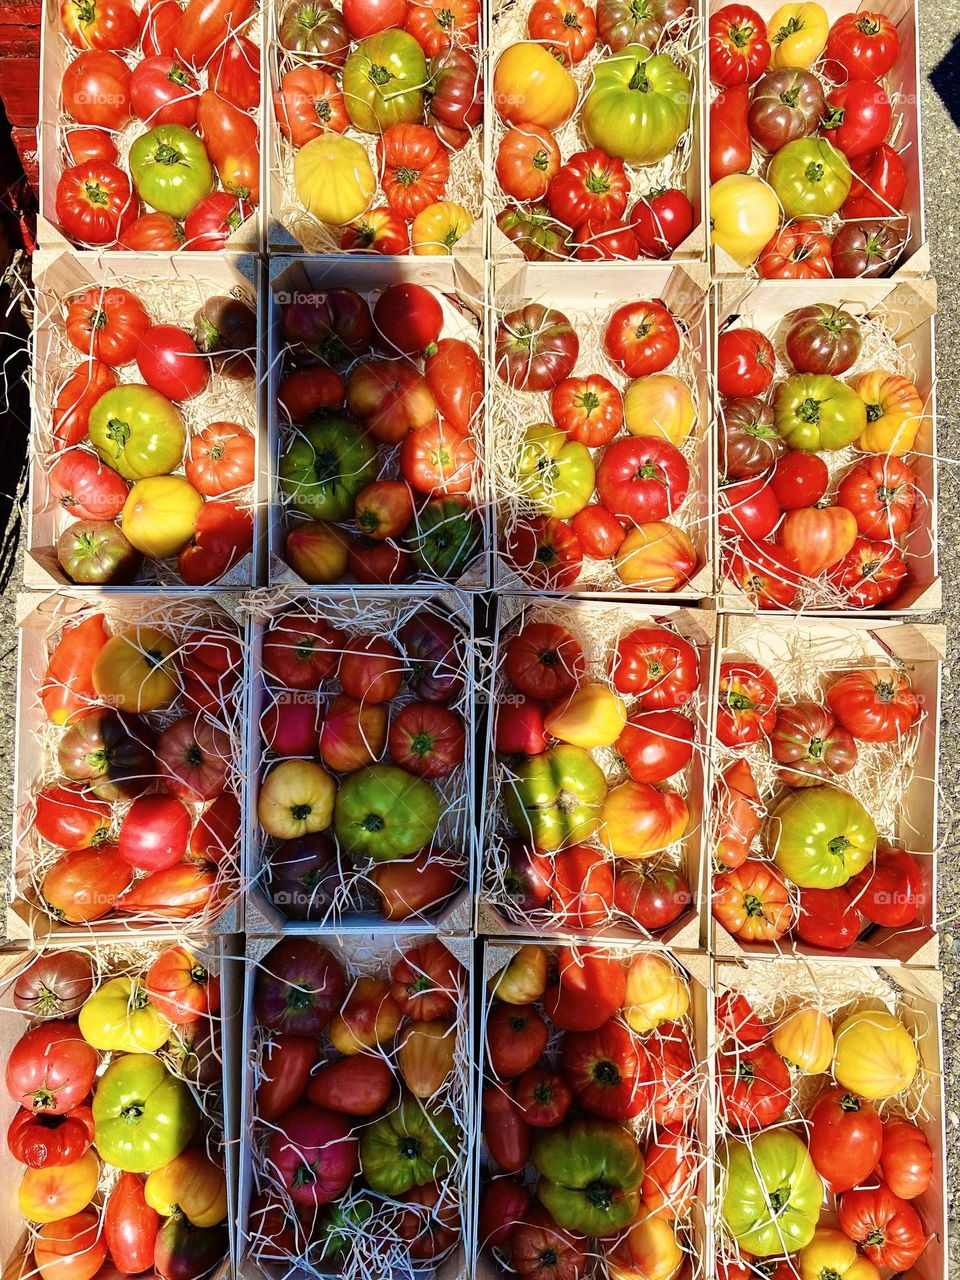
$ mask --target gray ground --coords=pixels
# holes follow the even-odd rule
[[[960,134],[940,96],[952,98],[960,115],[960,0],[919,0],[921,21],[922,107],[928,239],[939,290],[937,361],[938,370],[939,448],[944,462],[940,475],[940,528],[941,570],[947,603],[943,618],[950,631],[951,655],[944,673],[941,772],[941,865],[939,904],[946,997],[944,1007],[944,1050],[949,1168],[954,1175],[960,1168],[960,880],[957,869],[960,838],[954,836],[953,821],[960,819],[960,683],[952,675],[960,661],[960,460],[960,436]],[[0,831],[9,831],[16,649],[12,623],[15,582],[0,604]],[[960,1277],[960,1184],[951,1185],[953,1275]],[[950,69],[941,66],[957,41],[956,64]],[[928,78],[938,68],[935,90]]]

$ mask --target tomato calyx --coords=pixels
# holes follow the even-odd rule
[[[628,89],[644,93],[650,92],[651,87],[643,63],[638,62],[633,74],[627,86]]]
[[[314,1167],[303,1160],[298,1167],[293,1179],[292,1185],[295,1187],[300,1187],[314,1184],[318,1180]]]
[[[614,1063],[608,1059],[604,1059],[595,1064],[591,1073],[594,1080],[600,1084],[614,1086],[621,1084],[622,1078]]]
[[[782,42],[789,37],[798,33],[803,29],[803,22],[795,16],[790,18],[778,31],[773,37],[773,43],[778,44]]]
[[[538,1256],[540,1262],[543,1269],[555,1268],[559,1260],[559,1256],[556,1250],[552,1247],[548,1246],[542,1250]]]
[[[858,30],[864,35],[873,37],[879,35],[882,30],[882,24],[880,20],[868,14],[863,16],[856,24]]]
[[[435,20],[438,27],[444,31],[449,31],[454,25],[455,21],[453,13],[450,9],[445,9],[438,11],[435,15]]]
[[[54,991],[44,984],[42,984],[33,999],[32,1006],[37,1017],[44,1018],[50,1017],[60,1012],[61,1004],[60,999]]]
[[[120,458],[122,451],[131,436],[131,430],[128,424],[116,418],[108,419],[105,435],[106,439],[117,446],[116,459]]]
[[[824,176],[824,165],[818,161],[812,162],[806,166],[804,173],[806,180],[811,183],[818,183],[822,181]]]
[[[91,204],[95,206],[104,206],[109,204],[110,200],[109,194],[100,183],[93,181],[85,181],[83,188],[84,198]]]
[[[368,73],[368,77],[371,82],[379,87],[388,84],[393,77],[387,67],[379,64],[371,64]]]
[[[836,1101],[842,1111],[849,1113],[859,1112],[862,1106],[861,1099],[855,1095],[850,1093],[846,1093]]]
[[[847,850],[852,847],[850,842],[846,837],[841,835],[834,838],[828,842],[827,848],[829,853],[833,856],[842,860]]]
[[[290,807],[291,816],[298,822],[305,821],[309,816],[312,810],[312,806],[308,804],[298,804]]]
[[[754,701],[745,693],[733,689],[729,689],[726,694],[725,702],[727,707],[733,711],[751,711],[760,709],[760,704]]]
[[[56,1104],[56,1097],[52,1092],[47,1089],[38,1089],[31,1095],[32,1101],[32,1109],[35,1111],[41,1111],[53,1108]]]
[[[594,1207],[604,1210],[609,1209],[614,1202],[613,1191],[609,1185],[598,1178],[585,1187],[585,1197]]]
[[[764,917],[764,905],[760,899],[754,894],[746,893],[743,898],[743,906],[745,914],[748,918],[760,918]]]
[[[184,163],[184,158],[178,149],[166,143],[161,142],[157,146],[154,152],[154,162],[169,167],[179,163]]]
[[[831,106],[829,112],[821,121],[821,125],[824,129],[831,130],[837,129],[843,124],[845,117],[845,108],[841,106]]]
[[[753,25],[749,23],[743,24],[732,24],[727,27],[726,35],[728,43],[738,52],[748,48],[754,37],[755,33]]]
[[[868,423],[873,423],[883,416],[883,408],[881,404],[877,403],[871,403],[866,406],[867,419]]]
[[[119,1118],[131,1126],[139,1122],[143,1115],[145,1109],[142,1103],[138,1102],[134,1102],[123,1108],[119,1113]]]
[[[770,1191],[770,1207],[774,1213],[778,1213],[790,1203],[790,1187],[779,1187],[774,1191]]]
[[[808,397],[801,402],[796,411],[796,416],[805,423],[815,425],[819,423],[820,419],[820,411],[821,407],[820,402],[810,397]]]
[[[607,195],[612,187],[609,178],[605,172],[601,170],[593,169],[589,173],[584,182],[585,189],[590,193],[596,195]]]
[[[411,1135],[406,1135],[401,1139],[398,1149],[402,1157],[409,1160],[416,1160],[419,1158],[422,1148],[421,1140]]]
[[[291,984],[285,1001],[287,1012],[299,1012],[312,1007],[313,1000],[311,992],[305,988]]]

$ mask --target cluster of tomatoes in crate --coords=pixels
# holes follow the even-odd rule
[[[908,181],[901,154],[889,144],[895,113],[881,82],[897,61],[901,39],[887,14],[865,10],[844,14],[831,25],[825,8],[814,2],[782,4],[766,23],[754,9],[739,3],[724,6],[709,18],[710,79],[719,89],[710,106],[710,204],[713,241],[743,267],[755,266],[762,278],[874,277],[890,273],[901,255],[907,230],[902,208]]]
[[[498,763],[497,787],[516,838],[503,850],[503,891],[525,922],[581,930],[605,924],[618,915],[647,931],[658,932],[678,920],[692,905],[691,885],[675,851],[691,825],[688,798],[665,782],[687,783],[695,750],[696,722],[687,714],[699,683],[698,650],[670,628],[649,624],[621,634],[601,671],[589,671],[581,643],[569,629],[552,621],[525,621],[504,644],[494,742]]]
[[[721,927],[743,942],[775,943],[787,933],[818,948],[847,952],[866,927],[909,928],[920,916],[923,896],[921,872],[915,856],[880,839],[873,817],[846,784],[857,764],[889,765],[913,739],[922,711],[905,673],[889,668],[866,666],[841,672],[826,684],[823,700],[781,701],[774,676],[759,663],[736,660],[720,664],[716,740],[729,752],[741,753],[718,774],[714,795],[713,857],[722,870],[714,876],[712,910]],[[777,798],[769,804],[761,795],[747,755],[752,750],[757,765],[770,759],[775,767]],[[758,836],[762,857],[754,850]]]
[[[602,352],[587,375],[574,374],[584,364],[577,328],[563,312],[531,302],[502,316],[495,334],[496,373],[503,384],[529,397],[530,413],[541,419],[530,424],[501,467],[506,473],[506,491],[517,496],[502,515],[501,553],[509,566],[531,586],[561,591],[582,579],[655,592],[672,592],[684,584],[697,566],[698,554],[687,532],[671,520],[685,503],[690,485],[690,466],[682,450],[698,420],[698,408],[691,386],[681,377],[682,325],[661,300],[630,301],[614,310],[603,328]],[[602,363],[608,373],[614,369],[620,386],[595,368]]]
[[[125,287],[93,285],[66,301],[64,328],[69,345],[84,356],[58,390],[53,410],[48,480],[51,495],[73,520],[59,534],[55,554],[65,574],[75,583],[100,586],[130,583],[142,576],[145,561],[175,561],[175,575],[190,586],[218,581],[252,550],[254,520],[247,503],[255,472],[255,439],[246,424],[224,421],[203,421],[188,429],[185,418],[195,419],[197,412],[190,402],[201,396],[207,417],[218,389],[228,401],[237,399],[229,386],[245,384],[253,398],[257,329],[255,312],[245,301],[229,296],[212,296],[197,310],[192,333],[175,324],[155,323],[141,299]],[[120,381],[135,364],[137,381]]]
[[[183,9],[178,0],[148,0],[138,12],[131,0],[114,0],[103,6],[82,0],[60,0],[60,22],[72,54],[61,79],[61,142],[65,165],[56,187],[55,208],[60,228],[68,238],[88,247],[114,246],[139,251],[220,250],[259,202],[259,156],[260,49],[243,31],[253,22],[254,0],[189,0]]]
[[[262,851],[272,901],[291,919],[324,919],[336,902],[338,913],[373,897],[384,917],[393,921],[436,911],[463,884],[469,840],[466,725],[463,712],[469,704],[461,632],[440,613],[421,607],[398,627],[395,637],[356,630],[346,633],[319,614],[295,610],[275,616],[264,635],[261,664],[272,689],[259,721],[267,756],[256,805],[260,826],[269,842]]]
[[[20,1106],[7,1131],[7,1149],[25,1167],[18,1188],[19,1212],[32,1225],[31,1253],[37,1272],[45,1280],[68,1274],[76,1280],[90,1280],[94,1275],[155,1273],[165,1280],[198,1280],[223,1261],[228,1251],[226,1177],[215,1153],[220,1141],[217,1095],[220,1076],[220,980],[185,946],[162,949],[149,964],[113,976],[99,975],[90,954],[73,950],[52,950],[40,955],[15,979],[12,1002],[32,1023],[12,1047],[4,1069],[7,1094]]]
[[[668,257],[692,231],[696,214],[686,193],[671,181],[661,181],[664,162],[678,151],[690,125],[694,92],[689,52],[680,38],[695,22],[686,0],[656,0],[638,5],[615,0],[537,0],[527,13],[525,30],[505,30],[517,21],[508,8],[497,16],[504,48],[496,61],[493,84],[495,109],[503,126],[496,151],[495,174],[501,193],[513,200],[498,210],[496,225],[529,261],[576,257],[590,261]],[[670,178],[683,180],[688,158],[679,158]]]
[[[278,396],[286,423],[282,423],[278,468],[279,489],[287,511],[286,562],[310,585],[340,581],[348,572],[357,582],[394,584],[415,576],[456,582],[483,551],[485,525],[478,504],[481,485],[475,430],[484,392],[483,365],[474,345],[462,338],[441,336],[451,323],[435,291],[419,284],[391,284],[380,293],[371,311],[367,298],[350,288],[331,288],[287,302],[282,311],[282,331],[287,344]]]
[[[277,942],[257,967],[252,1008],[259,1029],[252,1141],[262,1155],[261,1186],[250,1207],[247,1232],[253,1254],[260,1259],[306,1260],[324,1270],[363,1259],[372,1265],[388,1250],[409,1260],[437,1262],[461,1242],[465,1204],[464,1068],[457,1063],[467,1044],[458,1033],[457,1019],[464,1017],[467,971],[440,940],[424,939],[372,971],[368,962],[359,973],[325,946],[307,937]]]
[[[573,1280],[592,1272],[597,1260],[610,1280],[675,1275],[693,1247],[687,1231],[702,1162],[695,1128],[700,1098],[700,1078],[692,1040],[689,985],[684,974],[664,952],[640,951],[629,957],[592,947],[561,947],[555,955],[531,943],[520,948],[505,967],[491,977],[486,1029],[481,1141],[486,1159],[479,1209],[477,1248],[491,1252],[504,1269],[522,1276],[553,1275]]]
[[[474,205],[470,164],[479,172],[478,148],[469,146],[483,120],[483,89],[479,64],[480,0],[387,0],[343,0],[341,7],[293,0],[281,16],[278,33],[279,64],[274,106],[278,128],[292,151],[292,181],[298,202],[339,239],[339,249],[388,254],[447,255],[473,224],[474,214],[461,201]],[[290,167],[287,157],[281,153],[280,165]],[[459,198],[448,199],[448,185]]]
[[[238,631],[223,617],[180,630],[109,620],[101,613],[91,613],[65,625],[51,653],[40,691],[43,708],[56,733],[52,771],[42,758],[30,827],[31,861],[19,890],[56,919],[69,925],[87,925],[110,916],[165,921],[198,918],[228,894],[239,855],[240,807],[230,781],[235,752],[230,718],[241,690],[242,652]]]
[[[727,544],[724,559],[725,574],[761,608],[790,609],[802,598],[863,610],[890,603],[908,579],[908,550],[902,545],[918,507],[918,479],[905,458],[914,448],[924,420],[924,402],[915,384],[889,368],[871,368],[844,382],[841,377],[861,362],[863,339],[860,323],[845,308],[817,303],[788,313],[781,325],[784,357],[793,371],[774,384],[777,357],[772,341],[758,330],[741,325],[723,330],[717,343],[717,386],[720,393],[719,468],[727,484],[720,490],[719,529]]]
[[[907,1097],[920,1068],[914,1039],[897,1016],[881,1006],[826,1014],[813,999],[790,1000],[784,1017],[759,1016],[744,995],[729,990],[718,998],[718,1112],[726,1138],[722,1149],[721,1224],[724,1230],[718,1272],[723,1280],[755,1280],[759,1276],[855,1276],[860,1280],[879,1280],[880,1273],[908,1273],[925,1250],[930,1234],[912,1201],[926,1191],[932,1181],[932,1150],[922,1130],[910,1120]],[[826,1224],[825,1200],[833,1210]]]

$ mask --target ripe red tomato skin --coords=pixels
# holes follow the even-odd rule
[[[731,538],[747,537],[760,542],[773,532],[781,517],[781,510],[773,485],[766,477],[760,476],[725,487],[721,490],[718,523],[721,534]]]
[[[486,1034],[487,1056],[491,1069],[499,1080],[511,1080],[535,1066],[546,1047],[548,1035],[547,1025],[533,1005],[516,1006],[496,1001],[488,1017]]]
[[[821,1093],[808,1116],[808,1145],[813,1162],[829,1189],[835,1193],[845,1191],[867,1178],[875,1169],[881,1153],[882,1125],[879,1117],[871,1104],[839,1086],[830,1086]]]
[[[99,1054],[80,1036],[76,1022],[60,1020],[44,1022],[26,1031],[14,1045],[9,1054],[5,1070],[5,1081],[8,1095],[21,1106],[30,1111],[51,1114],[65,1114],[82,1104],[92,1088],[99,1061]]]
[[[373,313],[374,324],[381,339],[390,347],[406,355],[419,355],[438,342],[443,325],[443,312],[437,297],[431,290],[416,284],[389,285],[377,300]]]
[[[518,1173],[527,1165],[531,1147],[531,1133],[515,1100],[513,1086],[500,1082],[484,1088],[482,1097],[483,1135],[490,1154],[497,1165],[507,1173]]]
[[[102,839],[109,828],[111,817],[110,805],[96,799],[81,787],[55,785],[44,788],[36,797],[34,828],[42,838],[62,849],[72,851],[84,849]]]
[[[721,395],[734,397],[747,396],[762,396],[769,388],[774,377],[775,355],[773,345],[765,335],[754,329],[741,326],[725,330],[719,336],[717,346],[717,386]]]
[[[70,515],[80,520],[112,520],[120,514],[128,493],[128,486],[118,474],[100,462],[99,457],[85,450],[69,450],[61,455],[50,470],[48,478],[51,494]]]
[[[457,338],[441,338],[425,360],[424,375],[441,415],[459,432],[467,433],[483,399],[484,387],[483,365],[477,352],[469,343]]]
[[[685,769],[693,756],[694,746],[694,721],[672,710],[632,712],[614,748],[622,756],[633,781],[655,783],[664,781]]]
[[[849,881],[847,887],[856,900],[860,911],[872,923],[883,927],[904,928],[917,921],[924,895],[920,868],[915,858],[903,849],[878,849],[874,862]]]
[[[920,705],[905,674],[892,669],[854,669],[842,674],[833,682],[827,692],[828,704],[842,725],[859,741],[883,743],[894,741],[905,734],[920,716]]]
[[[93,286],[71,300],[65,322],[67,336],[73,346],[85,356],[101,361],[114,368],[131,363],[136,357],[142,337],[150,327],[150,318],[142,302],[126,289]]]
[[[160,1215],[146,1202],[142,1179],[136,1174],[124,1172],[113,1186],[104,1209],[103,1230],[113,1264],[126,1275],[137,1274],[150,1268],[153,1264],[156,1238],[160,1225]]]
[[[790,450],[777,461],[770,483],[778,503],[783,510],[801,509],[817,504],[825,494],[829,479],[827,466],[823,459],[817,455],[799,450]]]
[[[260,100],[260,49],[244,35],[237,33],[224,43],[214,55],[207,68],[208,84],[216,93],[240,109],[246,111],[258,107]]]
[[[150,872],[167,870],[181,860],[187,851],[192,823],[192,816],[186,805],[177,797],[160,793],[138,797],[133,803],[121,823],[118,846],[121,857],[136,869]]]
[[[757,741],[771,731],[776,721],[778,688],[773,676],[765,667],[753,662],[729,661],[721,664],[719,676],[719,698],[717,716],[716,735],[721,744],[728,747],[741,746]]]
[[[850,553],[827,573],[831,584],[841,595],[845,606],[866,609],[878,607],[894,597],[910,572],[900,549],[887,542],[858,538]]]
[[[879,80],[892,69],[899,51],[899,38],[896,28],[886,15],[876,12],[859,11],[844,14],[832,24],[825,49],[825,56],[828,61],[839,63],[847,75],[836,78],[851,80]]]
[[[522,1183],[510,1177],[496,1177],[487,1185],[481,1196],[478,1221],[477,1237],[479,1249],[489,1249],[503,1245],[510,1239],[515,1223],[523,1221],[531,1200],[531,1193]]]
[[[665,520],[681,506],[687,494],[690,476],[687,462],[680,450],[666,440],[653,437],[624,436],[612,442],[605,448],[596,470],[596,490],[601,503],[616,519],[636,524]]]
[[[766,34],[766,25],[762,17],[753,9],[743,4],[728,4],[711,15],[709,25],[709,66],[711,82],[726,87],[752,83],[762,75],[770,60],[771,50]]]
[[[649,1038],[646,1043],[652,1069],[654,1090],[653,1119],[658,1126],[691,1125],[695,1120],[698,1109],[697,1089],[695,1085],[695,1067],[689,1039],[682,1025],[675,1022],[660,1024],[655,1035]]]
[[[884,142],[874,151],[858,156],[851,164],[854,175],[850,191],[841,208],[840,217],[845,220],[857,221],[874,218],[881,219],[890,217],[900,210],[906,191],[908,180],[901,154]]]
[[[141,11],[140,18],[140,28],[142,51],[144,57],[173,54],[176,42],[176,32],[182,13],[179,3],[175,0],[148,0]]]
[[[106,246],[115,243],[126,227],[138,218],[139,206],[128,175],[115,164],[97,160],[91,160],[63,171],[57,186],[55,204],[57,220],[65,235],[72,240],[95,246]]]
[[[315,410],[340,406],[345,402],[345,385],[341,376],[335,371],[325,366],[311,366],[287,371],[281,380],[278,392],[278,402],[294,423],[303,423]]]
[[[180,401],[192,398],[204,390],[209,380],[210,368],[208,360],[200,354],[191,334],[174,325],[160,324],[149,327],[141,336],[136,355],[138,367],[146,383],[171,400]]]
[[[508,680],[518,691],[538,701],[551,702],[572,692],[586,669],[582,647],[573,634],[558,624],[538,622],[527,624],[507,642],[504,667]]]
[[[548,187],[547,200],[551,214],[561,223],[575,231],[588,222],[619,219],[626,209],[630,186],[623,161],[609,156],[600,147],[576,153],[562,165]]]
[[[763,1042],[771,1034],[771,1028],[761,1021],[746,998],[742,994],[726,991],[719,997],[716,1007],[716,1020],[718,1030],[730,1035],[739,1044],[748,1046]]]
[[[672,188],[665,191],[639,199],[630,211],[627,220],[634,233],[641,256],[653,259],[667,259],[691,233],[694,226],[694,211],[691,202],[683,191]]]
[[[184,246],[184,234],[182,224],[169,215],[158,212],[150,212],[137,217],[121,234],[118,244],[120,248],[136,252],[175,252]]]
[[[581,845],[573,845],[558,851],[553,859],[553,866],[549,876],[550,906],[562,922],[572,929],[583,930],[602,923],[608,916],[613,900],[614,885],[611,864],[600,851]]]
[[[541,755],[548,747],[548,738],[545,732],[545,709],[542,703],[524,696],[519,701],[515,700],[504,705],[497,713],[495,727],[495,749],[498,755]]]
[[[525,581],[541,590],[559,591],[572,586],[581,573],[583,561],[583,549],[571,524],[553,517],[537,517],[517,525],[511,534],[500,543],[500,551],[507,564]]]
[[[202,198],[189,212],[184,222],[184,248],[194,251],[217,251],[225,247],[229,239],[250,215],[252,206],[231,191],[215,191]]]
[[[626,304],[614,311],[607,324],[603,340],[604,350],[613,363],[631,378],[635,378],[662,371],[674,360],[680,350],[680,332],[670,311],[660,300],[652,300]]]
[[[892,117],[892,108],[882,87],[873,81],[854,80],[832,89],[826,98],[827,117],[821,131],[821,136],[851,160],[872,152],[882,144],[889,133]],[[838,121],[835,127],[830,127],[830,121]]]
[[[362,39],[390,28],[403,27],[408,8],[407,0],[345,0],[342,6],[343,18],[353,39]]]
[[[548,986],[544,1001],[546,1014],[556,1026],[568,1031],[593,1031],[621,1008],[626,990],[625,974],[620,959],[602,954],[587,945],[574,948],[564,946],[557,954],[557,980]]]
[[[516,1101],[526,1124],[534,1128],[554,1128],[562,1122],[573,1100],[571,1088],[563,1076],[542,1065],[532,1068],[519,1077],[513,1086]]]
[[[883,1122],[882,1150],[877,1172],[895,1194],[902,1199],[909,1200],[921,1195],[928,1189],[933,1177],[933,1152],[922,1131],[915,1124],[895,1116]]]
[[[253,518],[251,512],[228,499],[222,498],[205,502],[197,514],[193,535],[178,557],[178,570],[183,581],[189,585],[207,585],[217,581],[250,552],[253,544]]]
[[[578,260],[591,261],[636,260],[639,256],[639,248],[633,231],[627,223],[618,219],[605,220],[589,220],[580,226],[574,236],[574,255]]]
[[[571,526],[581,545],[584,555],[592,559],[608,559],[616,554],[626,537],[626,531],[622,524],[603,506],[598,504],[589,504],[571,519]]]
[[[821,230],[821,224],[813,220],[799,220],[782,227],[763,249],[757,262],[758,274],[765,279],[824,279],[833,276],[831,238]]]
[[[917,502],[918,485],[915,473],[902,459],[891,456],[877,455],[866,457],[844,476],[837,491],[837,503],[852,512],[857,523],[858,532],[868,539],[881,540],[897,540],[905,534],[911,523]]]
[[[89,48],[119,51],[132,49],[137,42],[139,31],[139,22],[130,0],[100,0],[92,9],[92,16],[88,18],[87,6],[64,0],[59,7],[61,24],[71,45],[81,49]]]
[[[164,124],[176,124],[192,128],[196,123],[199,92],[199,84],[195,76],[172,57],[159,56],[144,59],[134,68],[130,83],[130,102],[132,113],[149,128]]]
[[[683,872],[667,866],[647,868],[642,865],[618,869],[613,897],[617,910],[649,933],[657,933],[680,918],[694,900]]]
[[[735,582],[757,608],[776,610],[793,609],[803,581],[796,557],[792,551],[772,541],[753,542],[745,537],[738,544],[734,553],[724,557],[724,573]]]
[[[638,1116],[649,1106],[653,1092],[649,1059],[643,1044],[623,1023],[610,1019],[593,1031],[566,1033],[561,1044],[561,1065],[564,1075],[572,1086],[580,1106],[592,1114],[613,1120],[625,1120]]]
[[[752,160],[753,150],[747,122],[751,91],[747,84],[723,89],[710,104],[710,135],[709,168],[710,182],[714,183],[731,174],[747,172]]]
[[[551,415],[555,424],[572,440],[592,448],[609,444],[623,427],[623,404],[620,392],[608,379],[600,375],[591,375],[587,377],[568,377],[554,389],[551,395]]]
[[[61,92],[64,110],[79,124],[90,125],[115,130],[122,128],[130,119],[130,92],[131,70],[117,53],[105,50],[84,50],[68,65],[62,77]]]
[[[73,165],[80,165],[92,160],[97,160],[112,164],[116,163],[118,155],[116,146],[107,130],[95,127],[86,128],[71,129],[64,140],[64,145]]]
[[[254,480],[255,444],[252,434],[240,425],[226,422],[213,422],[191,438],[184,462],[184,468],[188,481],[205,497],[219,497],[250,484]]]
[[[697,686],[699,678],[699,658],[696,648],[688,641],[669,628],[651,624],[635,628],[620,638],[610,662],[610,675],[619,693],[638,696],[639,706],[645,710],[676,709],[685,704]]]
[[[792,1089],[789,1070],[781,1057],[771,1048],[762,1044],[747,1050],[741,1049],[722,1055],[719,1061],[720,1091],[719,1108],[729,1126],[739,1132],[754,1132],[775,1123],[784,1113],[790,1104]]]
[[[882,1181],[875,1187],[851,1189],[841,1196],[838,1209],[839,1225],[844,1234],[860,1246],[866,1256],[875,1266],[899,1272],[909,1271],[926,1247],[926,1232],[922,1221],[911,1203],[896,1196]]]
[[[794,931],[801,940],[811,945],[832,951],[845,952],[856,942],[861,930],[860,912],[862,900],[855,901],[855,895],[848,891],[849,885],[832,889],[801,888]]]

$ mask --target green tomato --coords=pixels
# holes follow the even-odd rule
[[[563,432],[544,433],[542,424],[537,424],[526,433],[520,471],[527,467],[520,484],[524,495],[545,514],[567,520],[588,505],[595,489],[595,468],[590,450],[583,444],[567,440]]]
[[[460,496],[432,498],[417,514],[413,522],[404,533],[403,541],[419,571],[447,581],[459,577],[478,553],[482,544],[483,528],[479,514],[470,501]]]
[[[590,1117],[574,1121],[566,1126],[538,1132],[533,1144],[532,1159],[540,1177],[535,1190],[538,1198],[560,1227],[592,1237],[609,1237],[617,1234],[636,1217],[640,1204],[640,1189],[644,1173],[644,1161],[636,1139],[629,1131],[613,1121]]]
[[[182,417],[173,403],[157,391],[144,384],[122,384],[106,393],[95,403],[90,413],[88,427],[90,440],[103,462],[130,482],[170,473],[181,463],[186,439],[186,431]]]
[[[635,165],[654,165],[674,149],[689,123],[692,104],[692,87],[689,77],[665,54],[654,54],[642,45],[631,44],[599,62],[593,71],[593,84],[583,104],[582,127],[588,144]]]
[[[429,79],[423,50],[413,36],[400,29],[389,29],[362,40],[348,57],[342,72],[342,88],[346,110],[352,124],[365,133],[380,133],[393,124],[422,123],[424,112],[424,88]]]
[[[779,1129],[763,1132],[753,1137],[749,1145],[739,1141],[729,1141],[725,1152],[726,1186],[721,1209],[723,1220],[741,1248],[754,1256],[765,1257],[798,1251],[810,1242],[820,1217],[824,1188],[805,1144],[789,1130]]]
[[[851,387],[830,375],[793,374],[778,385],[774,397],[775,424],[777,431],[789,448],[816,452],[842,449],[855,441],[867,427],[867,407]]]
[[[505,785],[505,803],[508,816],[519,835],[532,840],[538,850],[549,852],[590,839],[600,825],[601,807],[608,790],[604,773],[587,750],[573,745],[559,744],[520,763]]]
[[[216,183],[215,174],[203,143],[195,133],[182,125],[166,124],[151,129],[133,142],[129,154],[129,168],[138,194],[145,203],[154,209],[177,218],[184,218],[202,198],[214,190]]]
[[[394,765],[376,764],[352,773],[342,781],[337,793],[334,812],[334,831],[341,850],[353,855],[383,862],[407,857],[419,851],[433,839],[441,816],[441,802],[437,790],[429,781],[417,777]]]
[[[852,182],[850,165],[844,155],[824,139],[802,138],[788,143],[773,155],[768,168],[767,180],[773,188],[783,207],[787,219],[821,218],[830,216],[838,211],[849,193]]]
[[[324,1209],[318,1242],[320,1257],[324,1259],[343,1257],[357,1237],[358,1231],[373,1215],[374,1210],[372,1202],[368,1199],[361,1199],[350,1202],[343,1200],[328,1206]]]
[[[359,1151],[363,1175],[372,1191],[394,1198],[427,1183],[441,1180],[453,1166],[462,1142],[462,1134],[449,1108],[433,1107],[414,1098],[404,1098],[399,1105],[361,1132]]]
[[[295,510],[321,521],[341,521],[353,515],[355,500],[360,491],[376,478],[376,448],[360,424],[344,413],[330,412],[315,415],[296,431],[280,457],[279,466],[280,488]]]
[[[859,800],[848,792],[831,785],[822,785],[791,792],[784,797],[771,813],[765,829],[764,840],[766,848],[783,874],[802,888],[830,889],[842,886],[868,864],[876,847],[878,835],[876,825]]]
[[[200,1123],[201,1115],[186,1082],[170,1074],[160,1058],[146,1054],[126,1054],[114,1060],[97,1082],[92,1105],[96,1146],[103,1160],[126,1172],[149,1173],[170,1162],[188,1146]]]

